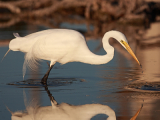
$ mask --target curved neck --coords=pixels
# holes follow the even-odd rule
[[[105,50],[107,54],[105,55],[97,55],[91,52],[87,46],[86,47],[85,49],[84,46],[79,48],[78,52],[77,50],[77,55],[74,59],[74,61],[82,62],[85,63],[98,65],[101,64],[105,64],[109,62],[109,61],[113,59],[114,53],[114,48],[110,45],[108,41],[110,37],[111,36],[107,36],[106,33],[102,40],[104,50]]]
[[[78,108],[78,115],[79,113],[81,118],[79,119],[85,120],[89,120],[93,117],[99,114],[104,114],[108,116],[109,117],[105,120],[116,120],[116,116],[114,111],[108,106],[107,105],[95,104],[85,104],[87,105],[77,106]]]

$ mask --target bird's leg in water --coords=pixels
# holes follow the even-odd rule
[[[45,85],[47,84],[47,80],[50,72],[54,65],[50,66],[48,70],[41,80],[41,83]]]
[[[48,87],[49,86],[45,85],[45,89],[49,97],[52,102],[53,104],[54,102],[54,106],[55,105],[59,104],[57,102],[48,89]]]

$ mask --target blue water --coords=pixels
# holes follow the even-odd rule
[[[115,112],[118,120],[125,119],[130,119],[136,112],[140,107],[143,102],[142,98],[147,101],[145,106],[144,102],[144,110],[139,116],[138,120],[141,118],[147,120],[147,118],[145,115],[145,110],[151,110],[150,107],[151,106],[155,107],[154,102],[160,101],[156,96],[155,101],[149,101],[148,97],[156,95],[138,92],[130,91],[125,89],[125,86],[131,82],[139,79],[139,74],[142,74],[139,67],[135,61],[129,60],[126,58],[115,49],[115,55],[112,61],[106,64],[102,65],[92,65],[76,62],[63,65],[56,63],[49,76],[49,81],[53,82],[56,78],[60,80],[60,83],[55,85],[51,85],[48,87],[50,91],[58,103],[62,103],[63,102],[75,105],[89,104],[96,103],[104,104],[110,106]],[[34,84],[32,85],[22,84],[23,79],[22,74],[22,69],[24,58],[24,54],[20,52],[16,52],[10,51],[8,54],[0,64],[0,115],[1,119],[5,120],[9,120],[11,116],[10,112],[6,109],[6,105],[11,111],[25,110],[24,99],[24,92],[25,92],[29,101],[35,99],[43,106],[50,105],[50,101],[48,96],[43,86]],[[12,35],[13,32],[19,32],[22,36],[35,31],[47,28],[39,25],[36,30],[29,30],[25,28],[31,27],[31,25],[18,26],[15,30],[15,26],[7,29],[1,29],[0,39],[10,39],[14,38]],[[36,72],[27,71],[24,81],[31,79],[40,80],[47,70],[48,68],[46,61],[42,61],[39,68]],[[94,50],[99,46],[100,42],[99,40],[89,40],[87,43],[91,51],[95,52]],[[0,59],[2,58],[8,49],[8,46],[2,46],[0,49]],[[106,116],[100,116],[93,118],[97,120],[102,119],[102,120],[106,119]],[[95,54],[106,54],[102,48]],[[73,81],[70,83],[60,84],[67,80]],[[157,119],[158,114],[152,114],[151,117],[155,115]],[[156,107],[156,111],[160,110]]]

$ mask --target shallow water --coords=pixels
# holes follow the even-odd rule
[[[142,49],[137,47],[136,51],[138,58],[142,65],[143,69],[143,74],[141,69],[134,60],[129,58],[127,52],[119,52],[124,50],[123,48],[115,50],[115,55],[112,61],[107,64],[101,65],[91,65],[77,62],[73,63],[68,63],[64,65],[57,63],[55,65],[51,72],[48,80],[49,84],[48,88],[59,104],[63,102],[75,105],[89,104],[94,103],[98,103],[107,105],[111,107],[115,112],[118,120],[129,120],[143,104],[142,110],[137,119],[138,120],[157,120],[160,116],[159,111],[160,113],[159,103],[160,105],[160,92],[156,92],[149,88],[145,89],[146,85],[151,85],[150,81],[155,83],[152,88],[157,87],[159,90],[159,82],[160,78],[159,74],[159,47],[155,47],[148,49]],[[40,80],[48,68],[46,61],[41,62],[39,67],[36,72],[30,72],[28,71],[23,81],[22,73],[22,69],[24,57],[24,54],[20,52],[12,52],[11,50],[8,54],[0,64],[0,115],[3,120],[9,120],[11,116],[10,112],[6,109],[6,105],[11,111],[23,110],[25,109],[24,100],[24,90],[27,95],[27,98],[29,101],[33,99],[37,100],[42,106],[50,105],[50,101],[48,96],[43,86],[39,84]],[[92,52],[99,46],[100,42],[101,41],[95,40],[89,40],[87,43]],[[8,49],[7,45],[0,47],[0,58],[3,58],[3,56]],[[105,120],[106,116],[98,116],[92,119],[100,120],[99,119]],[[95,54],[106,54],[102,48]],[[3,35],[9,34],[14,31],[14,29],[9,31],[3,32]],[[22,35],[23,34],[31,33],[33,31],[21,31]],[[8,39],[14,38],[13,36],[9,36]],[[39,28],[40,30],[45,28]]]

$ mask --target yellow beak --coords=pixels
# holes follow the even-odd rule
[[[141,65],[134,53],[130,47],[128,43],[122,40],[120,42],[124,45],[126,49],[132,56],[140,66],[141,66]]]

